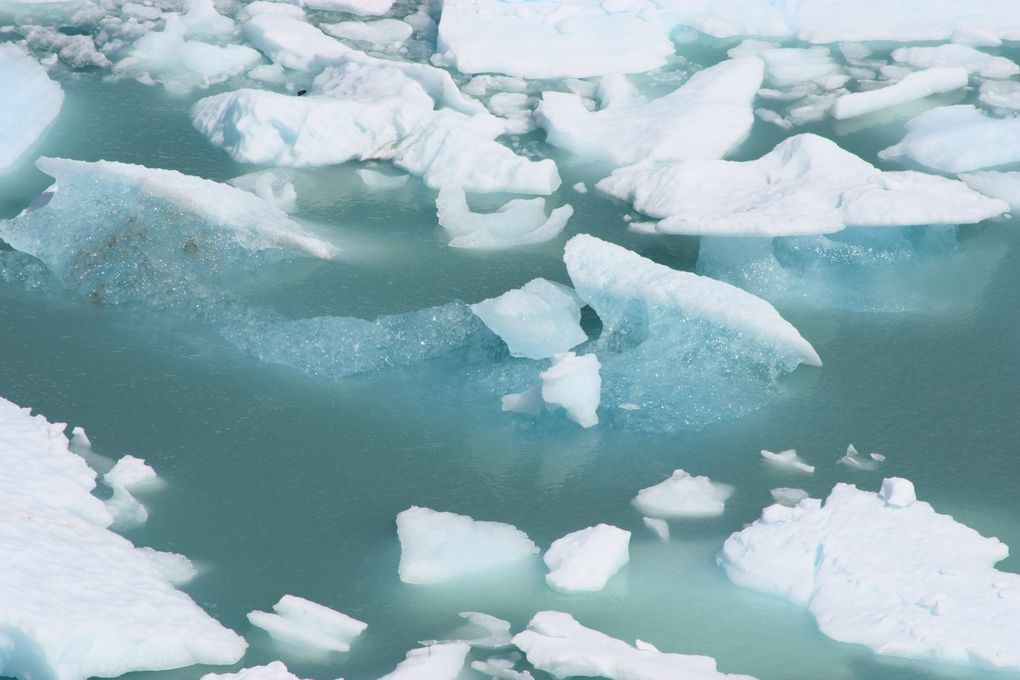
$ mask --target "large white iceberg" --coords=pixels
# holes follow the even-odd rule
[[[972,105],[955,105],[928,110],[906,123],[907,133],[900,142],[879,152],[879,157],[884,160],[909,160],[932,169],[953,173],[960,173],[1020,162],[1020,118],[1014,117],[999,119],[985,115]]]
[[[693,476],[679,468],[667,479],[660,483],[640,490],[632,502],[639,511],[648,516],[656,518],[709,517],[722,515],[725,509],[726,500],[734,493],[733,486],[714,482],[705,476]]]
[[[928,97],[932,95],[967,87],[969,73],[964,67],[946,66],[931,68],[907,74],[904,78],[890,85],[876,89],[845,94],[837,98],[830,107],[829,114],[836,119],[845,119],[863,115]]]
[[[714,658],[703,656],[659,652],[645,645],[637,647],[581,625],[570,614],[553,611],[542,611],[534,616],[526,629],[514,637],[514,644],[523,651],[532,665],[556,678],[565,678],[577,676],[606,678],[612,680],[752,680],[751,676],[726,674],[719,672]]]
[[[558,92],[545,92],[537,112],[539,124],[546,130],[548,143],[615,167],[629,165],[644,160],[666,161],[693,158],[720,158],[745,138],[754,122],[752,105],[763,78],[763,63],[757,57],[725,61],[697,73],[672,93],[647,102],[628,98],[597,111],[588,111],[580,95]]]
[[[451,237],[449,245],[453,247],[477,249],[497,249],[544,242],[556,237],[563,229],[573,213],[573,209],[569,204],[554,208],[547,217],[545,210],[545,200],[541,198],[511,200],[494,212],[482,213],[472,211],[468,205],[464,191],[460,186],[445,186],[440,190],[436,203],[439,223]]]
[[[1016,646],[1017,624],[1020,619],[1020,575],[996,570],[993,565],[1007,556],[1009,548],[995,538],[986,538],[915,498],[913,487],[906,479],[885,479],[880,493],[866,492],[846,484],[837,484],[824,502],[809,498],[792,507],[773,505],[764,510],[760,519],[728,539],[717,559],[731,580],[740,586],[771,593],[807,607],[815,617],[822,632],[836,640],[864,645],[880,654],[943,661],[996,669],[1020,669],[1020,647]]]
[[[583,304],[574,291],[566,286],[539,278],[530,281],[520,288],[511,290],[497,297],[484,300],[471,306],[472,312],[478,316],[486,326],[504,340],[512,355],[535,359],[549,358],[555,354],[568,351],[588,339],[580,324],[580,310]]]
[[[62,106],[64,96],[60,85],[50,78],[45,68],[21,47],[13,44],[0,44],[0,98],[4,103],[0,110],[0,172],[9,167],[23,155],[40,137],[56,118]]]
[[[641,164],[621,169],[599,182],[598,189],[621,199],[633,201],[635,209],[661,220],[631,227],[635,230],[662,233],[775,236],[833,233],[850,226],[886,226],[975,223],[1001,214],[1009,208],[1000,201],[991,200],[957,181],[918,172],[884,172],[827,139],[811,133],[787,138],[766,155],[754,161],[689,160],[665,164]]]
[[[39,258],[64,284],[100,304],[139,300],[173,302],[175,296],[195,296],[217,279],[258,253],[275,256],[288,252],[324,258],[334,258],[339,250],[334,245],[310,233],[277,208],[247,192],[228,185],[173,171],[107,161],[89,162],[43,157],[36,165],[57,183],[17,218],[0,222],[0,237],[16,249]]]
[[[592,592],[602,590],[610,579],[629,562],[630,532],[611,525],[600,524],[567,534],[554,541],[543,558],[550,571],[546,576],[546,582],[554,589],[563,592]]]
[[[396,522],[401,548],[399,575],[403,582],[417,584],[432,584],[522,564],[540,551],[525,533],[510,525],[497,522],[475,520],[467,516],[414,506],[398,514]]]
[[[199,663],[232,664],[239,660],[247,647],[244,640],[208,616],[187,595],[175,589],[156,560],[107,528],[113,520],[102,502],[92,495],[96,476],[83,459],[70,451],[63,424],[54,424],[0,398],[0,547],[0,585],[5,603],[0,614],[0,674],[11,677],[80,680],[94,676],[111,677],[134,671],[171,669]]]

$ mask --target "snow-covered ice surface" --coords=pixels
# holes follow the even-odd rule
[[[0,545],[0,583],[5,605],[0,616],[0,674],[17,677],[82,679],[93,676],[113,677],[132,671],[170,669],[199,663],[232,664],[241,658],[247,645],[244,640],[212,619],[185,594],[175,589],[156,560],[107,528],[113,520],[103,503],[91,494],[96,476],[83,459],[70,451],[63,424],[54,424],[6,400],[0,399]]]
[[[1006,172],[985,171],[961,174],[959,178],[972,188],[991,197],[1007,202],[1013,210],[1020,209],[1020,171]]]
[[[60,85],[52,80],[43,66],[19,46],[2,43],[0,47],[0,98],[5,103],[0,110],[0,172],[4,171],[15,163],[36,141],[58,116],[65,98]]]
[[[646,515],[659,518],[710,517],[722,515],[725,510],[726,500],[734,493],[734,488],[728,485],[714,482],[705,476],[695,476],[678,469],[667,479],[656,485],[640,490],[632,502],[639,511]]]
[[[908,161],[927,168],[950,173],[970,172],[1020,162],[1020,119],[1011,117],[1002,119],[987,116],[971,104],[936,108],[921,114],[906,123],[906,134],[900,142],[879,152],[879,157],[885,160]]]
[[[891,54],[893,60],[916,68],[949,67],[963,67],[972,75],[984,78],[1008,78],[1020,74],[1020,65],[1007,58],[993,55],[966,45],[954,44],[947,44],[931,47],[905,47],[894,50]]]
[[[987,538],[915,498],[913,485],[905,479],[884,479],[880,493],[863,491],[849,484],[838,484],[824,502],[809,498],[792,507],[769,506],[753,524],[727,539],[718,560],[730,579],[741,586],[775,594],[808,608],[825,634],[839,641],[865,645],[878,654],[936,660],[989,668],[1020,669],[1020,652],[1014,643],[1016,622],[1020,619],[1020,575],[995,570],[994,565],[1008,556],[1008,547],[995,538]]]
[[[602,590],[608,581],[628,563],[629,557],[630,532],[611,525],[600,524],[572,532],[554,541],[543,557],[549,571],[545,581],[554,589],[563,592],[590,592]]]

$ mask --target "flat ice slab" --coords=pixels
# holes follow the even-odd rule
[[[317,651],[334,652],[348,652],[352,642],[367,628],[367,624],[340,612],[300,597],[285,595],[273,607],[274,613],[255,611],[248,613],[249,621],[283,643]]]
[[[600,524],[565,535],[553,542],[543,558],[549,570],[545,580],[553,589],[563,592],[593,592],[602,590],[610,579],[629,562],[629,550],[630,532],[611,525]]]
[[[529,623],[527,629],[514,637],[514,644],[523,651],[532,665],[556,678],[564,678],[577,676],[606,678],[614,680],[754,680],[750,676],[725,674],[718,671],[715,659],[710,657],[659,652],[648,646],[635,647],[578,623],[570,614],[553,611],[544,611],[536,614]]]
[[[778,595],[810,609],[824,634],[839,641],[864,645],[879,654],[933,660],[997,669],[1020,669],[1020,648],[1016,644],[1020,614],[1020,575],[996,570],[993,565],[1007,556],[1009,548],[995,538],[987,538],[916,499],[913,486],[907,479],[886,478],[879,493],[867,492],[846,484],[837,484],[824,502],[809,498],[792,507],[773,505],[764,510],[760,519],[728,538],[717,560],[736,585]]]
[[[931,68],[907,74],[903,79],[884,87],[872,90],[845,94],[836,99],[829,110],[831,117],[840,120],[859,116],[925,98],[933,95],[966,87],[970,76],[966,68],[953,66]]]
[[[879,152],[878,156],[884,160],[908,161],[937,170],[952,173],[967,172],[1020,162],[1020,118],[991,118],[972,105],[956,105],[936,108],[919,115],[906,123],[907,133],[900,142]]]
[[[432,584],[522,564],[540,551],[538,547],[521,531],[511,525],[497,522],[475,520],[467,516],[414,506],[397,515],[397,531],[401,546],[399,573],[402,582],[416,584]]]
[[[660,518],[711,517],[722,515],[725,509],[725,503],[734,491],[733,487],[712,481],[707,476],[693,476],[683,470],[678,469],[666,480],[658,484],[641,490],[632,501],[636,508],[646,516]]]
[[[56,118],[61,110],[64,95],[60,85],[49,77],[46,69],[20,46],[8,43],[0,45],[0,101],[4,102],[0,110],[0,172],[11,166],[37,141]]]
[[[511,290],[497,297],[484,300],[471,306],[472,312],[481,319],[486,326],[504,340],[512,355],[534,359],[550,358],[555,354],[567,351],[587,340],[587,336],[580,325],[580,309],[584,304],[571,288],[542,278],[536,278],[518,289]]]

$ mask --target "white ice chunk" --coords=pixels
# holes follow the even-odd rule
[[[321,24],[320,28],[328,34],[338,38],[360,42],[368,43],[379,49],[386,51],[397,51],[413,33],[413,28],[404,21],[393,19],[383,19],[371,22],[348,21],[339,23],[327,24]]]
[[[149,559],[166,580],[175,586],[180,586],[191,582],[198,574],[198,570],[192,562],[186,556],[176,553],[156,550],[148,547],[141,547],[136,550]]]
[[[406,185],[409,178],[408,174],[389,174],[370,168],[359,168],[356,172],[357,176],[361,179],[365,186],[372,190],[383,191],[394,190],[402,187]]]
[[[0,45],[0,101],[4,102],[0,110],[0,173],[15,163],[42,135],[59,114],[64,96],[60,85],[50,79],[46,69],[27,53],[22,47],[9,43]]]
[[[963,67],[972,75],[984,78],[1008,78],[1020,73],[1020,65],[1004,57],[996,56],[980,51],[968,46],[956,44],[947,44],[931,47],[904,47],[894,50],[891,55],[893,60],[918,68],[925,69],[935,67]]]
[[[760,455],[767,461],[778,466],[790,468],[811,474],[815,471],[815,467],[806,463],[803,459],[800,458],[795,449],[789,449],[778,452],[773,452],[766,450],[761,450]]]
[[[795,506],[803,500],[809,497],[809,493],[802,489],[782,487],[769,490],[772,497],[777,503],[786,506],[791,507]]]
[[[873,452],[869,453],[869,457],[873,460],[880,462],[886,462],[886,456],[882,454]]]
[[[562,231],[574,211],[570,204],[557,207],[547,216],[545,210],[545,200],[541,198],[511,200],[493,213],[481,213],[472,211],[468,205],[463,188],[445,185],[440,191],[436,201],[439,224],[452,236],[449,245],[453,247],[476,249],[499,249],[543,242],[554,238]]]
[[[544,406],[541,390],[541,384],[538,384],[522,392],[504,395],[501,399],[501,410],[504,411],[522,413],[534,416],[540,415]]]
[[[849,78],[841,67],[835,60],[827,47],[796,48],[782,48],[773,43],[755,40],[747,40],[727,52],[730,58],[755,57],[762,59],[765,65],[765,82],[771,88],[787,88],[807,83],[811,83],[826,90],[841,87]]]
[[[524,652],[532,665],[556,678],[564,678],[577,676],[606,678],[610,680],[748,680],[754,680],[749,676],[724,674],[718,671],[715,660],[711,657],[658,652],[648,648],[638,649],[622,641],[581,625],[570,614],[553,611],[544,611],[536,614],[529,623],[527,629],[514,637],[514,644]]]
[[[103,480],[112,487],[120,486],[130,491],[144,490],[160,486],[161,482],[154,469],[142,459],[130,455],[126,455],[117,461],[113,468],[104,475]]]
[[[655,533],[662,542],[668,542],[670,534],[669,525],[667,521],[661,518],[643,517],[642,519],[645,526]]]
[[[294,179],[294,172],[287,169],[271,169],[245,174],[227,181],[231,185],[252,193],[272,205],[287,213],[291,213],[297,210],[297,194],[293,183]]]
[[[978,172],[961,174],[959,178],[972,188],[988,196],[1005,201],[1010,204],[1012,211],[1020,210],[1020,171],[1006,172],[984,171]]]
[[[483,661],[475,661],[471,662],[470,667],[483,675],[496,680],[535,680],[529,671],[514,671],[514,662],[510,660],[497,657],[493,657]]]
[[[63,424],[54,424],[0,398],[0,546],[0,586],[4,603],[0,616],[0,675],[23,678],[65,678],[112,677],[135,671],[172,669],[197,664],[235,664],[247,648],[244,640],[209,617],[187,595],[174,589],[168,576],[147,551],[136,549],[129,541],[107,529],[112,519],[102,502],[92,495],[96,476],[83,459],[70,451]]]
[[[711,481],[707,476],[693,476],[681,469],[676,469],[669,478],[656,485],[640,490],[632,502],[639,511],[648,516],[660,518],[710,517],[719,516],[724,513],[726,500],[733,494],[734,490],[732,486]]]
[[[468,644],[461,642],[446,642],[412,650],[407,653],[405,660],[398,664],[395,670],[383,676],[380,680],[455,680],[462,670],[466,656],[470,649]]]
[[[468,643],[472,648],[493,649],[503,649],[511,646],[512,642],[511,624],[507,621],[481,612],[462,612],[458,615],[466,620],[467,624],[452,635],[454,640]]]
[[[763,78],[763,62],[755,58],[729,60],[698,72],[674,92],[648,102],[630,102],[593,112],[586,108],[581,97],[569,93],[545,92],[537,113],[539,123],[547,132],[547,140],[550,144],[617,167],[648,159],[660,161],[694,158],[720,158],[745,138],[754,122],[753,100]]]
[[[808,608],[824,634],[839,641],[864,645],[879,654],[957,663],[978,667],[1014,670],[1020,668],[1020,648],[1016,644],[1016,627],[1020,617],[1020,599],[1011,599],[1005,594],[1020,587],[1020,575],[998,571],[992,565],[1008,556],[1008,548],[995,538],[985,538],[948,516],[936,513],[928,503],[915,500],[909,481],[886,480],[881,494],[862,491],[851,485],[837,484],[824,503],[810,498],[789,509],[776,504],[763,510],[762,517],[727,540],[718,558],[730,579],[740,586],[775,594]]]
[[[307,8],[330,11],[343,12],[364,16],[376,16],[386,14],[392,7],[394,0],[302,0],[302,4]]]
[[[631,230],[661,233],[784,236],[832,233],[850,226],[889,226],[974,223],[996,216],[1008,209],[1001,201],[991,200],[957,181],[917,172],[884,172],[827,139],[813,134],[803,134],[785,139],[766,155],[754,161],[688,160],[665,164],[641,164],[618,170],[598,183],[598,189],[623,200],[631,200],[638,211],[662,219],[657,223],[632,225]]]
[[[953,173],[960,173],[1020,162],[1020,118],[995,119],[984,115],[973,105],[956,105],[937,108],[924,112],[906,123],[907,133],[900,142],[879,152],[879,157],[884,160],[909,160],[926,167]]]
[[[1020,82],[1014,81],[987,81],[982,83],[979,89],[979,98],[982,103],[994,109],[1013,112],[1020,110]]]
[[[24,34],[26,46],[33,50],[44,50],[56,53],[60,60],[73,68],[78,69],[89,67],[106,68],[112,65],[108,57],[96,48],[94,38],[89,35],[68,35],[54,28],[47,26],[27,26],[18,28]]]
[[[110,527],[118,531],[134,528],[145,523],[148,518],[148,509],[126,489],[120,486],[111,485],[113,495],[104,502],[114,520]]]
[[[892,85],[872,90],[852,93],[844,95],[835,100],[829,111],[832,117],[838,119],[847,119],[921,99],[933,95],[966,87],[969,75],[967,69],[960,67],[935,67],[911,73]]]
[[[554,541],[543,557],[549,571],[545,580],[553,589],[563,592],[594,592],[602,590],[610,579],[629,562],[629,550],[630,532],[611,525],[599,524],[566,535]]]
[[[275,613],[256,611],[248,613],[248,619],[252,624],[267,631],[270,635],[284,643],[319,651],[348,652],[352,642],[367,628],[367,624],[340,612],[306,599],[286,594],[273,607]]]
[[[580,309],[584,304],[569,287],[538,277],[518,289],[513,289],[499,296],[471,305],[471,310],[484,322],[486,326],[506,342],[512,355],[536,359],[548,358],[556,354],[567,351],[588,339],[580,325]]]
[[[467,516],[414,506],[397,515],[397,531],[401,546],[399,577],[404,583],[425,584],[437,583],[524,563],[540,550],[524,533],[511,525],[497,522],[475,520]]]
[[[200,680],[300,680],[297,676],[293,675],[281,661],[274,661],[266,665],[245,668],[233,673],[225,673],[221,674],[211,673],[203,675]]]
[[[542,382],[541,393],[542,399],[548,406],[561,407],[565,410],[568,418],[585,428],[592,427],[598,423],[597,409],[601,398],[601,388],[600,363],[595,354],[577,355],[573,352],[563,352],[553,356],[553,365],[538,375]]]

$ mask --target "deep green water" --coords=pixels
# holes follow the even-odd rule
[[[251,640],[245,666],[281,657],[302,678],[368,680],[390,670],[418,640],[441,638],[458,627],[457,611],[479,610],[512,620],[517,630],[539,609],[566,609],[587,625],[624,639],[642,638],[667,651],[712,655],[724,671],[748,673],[766,680],[1020,677],[888,658],[823,637],[806,610],[731,585],[713,559],[728,534],[756,518],[777,486],[798,486],[823,497],[838,480],[876,490],[883,476],[906,476],[936,509],[1020,549],[1020,235],[1020,220],[1002,221],[963,230],[964,280],[930,288],[935,313],[887,314],[781,307],[819,352],[824,368],[797,370],[772,404],[748,417],[674,435],[637,434],[604,428],[538,427],[499,411],[498,394],[487,411],[437,397],[405,371],[380,372],[330,383],[248,359],[204,326],[167,319],[150,310],[96,307],[82,300],[0,283],[0,395],[57,420],[85,426],[98,452],[115,458],[130,453],[147,459],[169,486],[144,498],[151,511],[148,524],[127,534],[137,543],[186,554],[204,569],[186,589],[210,613]],[[299,172],[300,217],[315,221],[347,248],[340,263],[294,262],[265,270],[247,297],[297,317],[327,314],[373,317],[461,299],[473,303],[540,276],[567,282],[561,246],[575,232],[593,232],[678,269],[694,269],[698,239],[638,236],[625,231],[625,206],[568,189],[574,182],[596,178],[596,170],[559,158],[565,187],[560,194],[577,209],[563,236],[551,242],[508,252],[474,253],[451,250],[436,222],[432,194],[414,178],[398,193],[367,193],[350,166]],[[539,560],[527,575],[431,587],[403,585],[398,579],[394,515],[412,503],[516,524],[543,547],[566,532],[605,521],[634,531],[630,564],[601,594],[559,595],[546,588]],[[191,128],[186,113],[191,101],[133,83],[98,83],[90,76],[66,77],[64,111],[37,151],[41,154],[142,163],[222,180],[253,169],[233,163]],[[370,623],[349,654],[301,660],[246,623],[245,612],[268,608],[284,593],[300,594]],[[673,541],[661,545],[628,502],[638,489],[656,483],[679,467],[737,487],[723,518],[672,523]],[[0,179],[0,218],[15,215],[49,182],[28,165]],[[823,125],[816,128],[867,159],[901,135],[899,120],[844,135]],[[780,472],[761,461],[758,450],[791,447],[818,468],[812,476]],[[835,463],[851,441],[863,452],[882,451],[889,460],[873,472],[853,470]],[[784,135],[760,121],[739,157],[757,157]],[[197,668],[132,677],[197,678]],[[1001,568],[1020,571],[1015,554]]]

